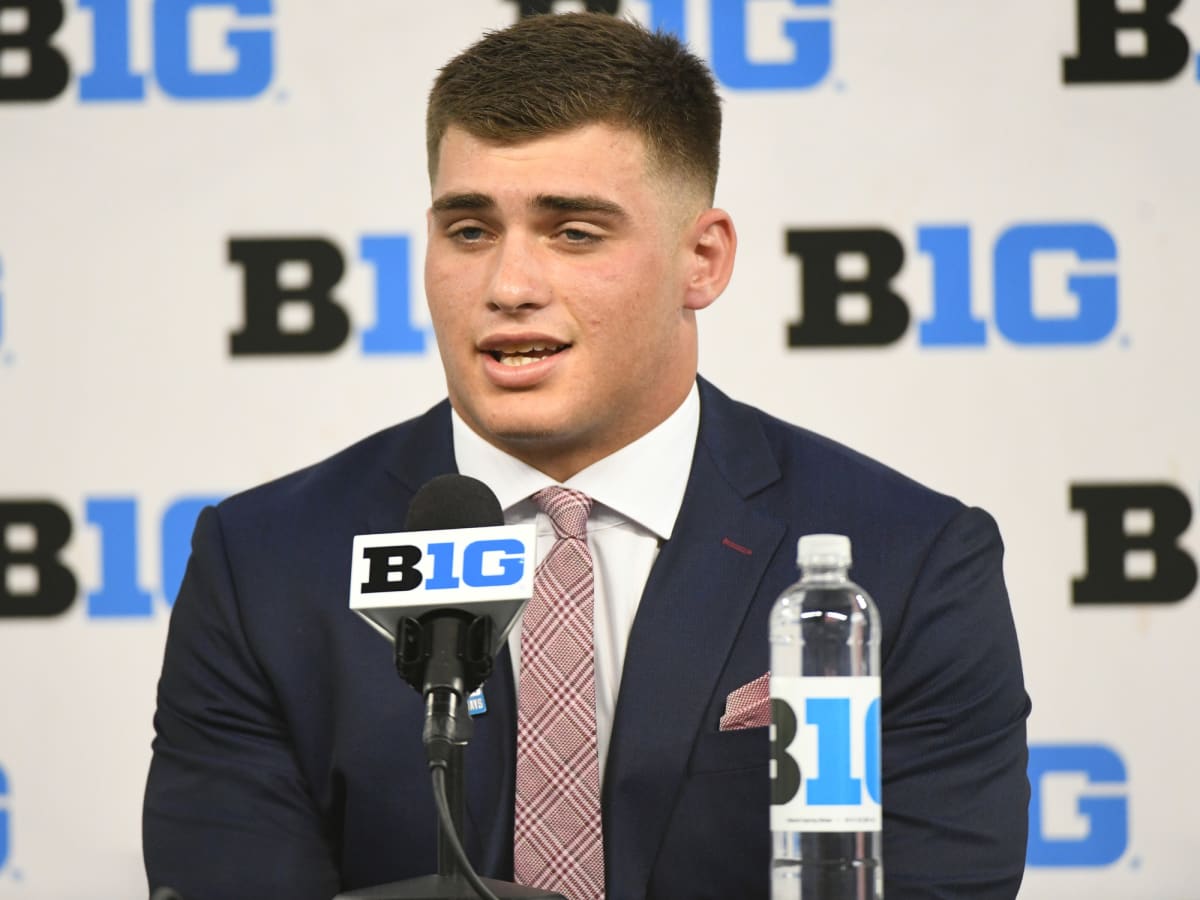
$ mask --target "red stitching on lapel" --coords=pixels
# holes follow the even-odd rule
[[[744,555],[751,556],[753,552],[752,550],[733,541],[727,537],[722,538],[722,545],[730,548]]]

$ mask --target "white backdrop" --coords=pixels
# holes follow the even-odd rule
[[[1006,567],[1034,710],[1030,725],[1037,798],[1024,898],[1196,897],[1190,863],[1200,846],[1186,814],[1200,798],[1189,763],[1198,735],[1191,638],[1200,616],[1186,563],[1200,554],[1196,528],[1169,529],[1163,507],[1120,513],[1121,492],[1103,493],[1119,524],[1091,560],[1084,539],[1101,514],[1071,509],[1072,486],[1154,486],[1189,513],[1200,495],[1200,426],[1194,412],[1200,308],[1192,300],[1200,188],[1197,66],[1186,36],[1200,40],[1200,4],[1186,3],[1153,26],[1125,0],[1014,0],[1000,5],[854,0],[662,0],[623,4],[621,12],[674,25],[717,70],[727,110],[719,204],[732,211],[742,241],[733,285],[702,318],[701,370],[728,393],[855,446],[998,517],[1008,548]],[[139,818],[170,588],[185,554],[194,498],[217,497],[315,461],[363,435],[423,410],[443,394],[431,335],[420,352],[397,352],[401,332],[428,329],[420,278],[428,190],[423,147],[423,100],[438,66],[482,32],[515,20],[518,3],[492,0],[318,4],[292,0],[8,0],[0,3],[0,727],[0,898],[142,897]],[[788,347],[788,326],[832,297],[801,296],[801,274],[820,265],[787,252],[787,232],[865,228],[888,231],[903,248],[905,264],[891,285],[913,314],[908,329],[879,346]],[[347,266],[332,295],[350,316],[350,336],[319,353],[231,355],[247,309],[243,266],[230,261],[230,241],[263,239],[331,241]],[[1125,11],[1115,59],[1089,44],[1094,83],[1065,83],[1063,59],[1077,54],[1080,27],[1112,31],[1113,10]],[[943,347],[922,339],[921,322],[969,315],[979,342]],[[1114,602],[1075,604],[1072,583],[1090,569]],[[1049,248],[1057,239],[1077,248],[1086,237],[1113,245],[1092,262]],[[1167,558],[1182,559],[1185,599],[1165,603]],[[843,322],[870,320],[873,300],[847,298]],[[72,526],[60,552],[53,544],[53,519],[64,514]],[[306,331],[306,306],[283,309],[285,326]],[[878,260],[845,257],[841,276],[870,271]],[[58,566],[74,574],[77,591],[54,586]],[[382,321],[384,353],[362,338]],[[282,277],[303,286],[307,268],[289,266]],[[1030,271],[1029,292],[1009,277]],[[1158,550],[1136,550],[1139,532]],[[1026,238],[1036,253],[1012,252]]]

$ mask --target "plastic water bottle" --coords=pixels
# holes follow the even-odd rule
[[[818,534],[801,537],[797,549],[802,578],[779,597],[770,618],[772,739],[771,826],[773,834],[772,900],[877,900],[883,896],[881,777],[880,770],[880,622],[877,607],[864,590],[849,579],[851,544],[843,535]]]

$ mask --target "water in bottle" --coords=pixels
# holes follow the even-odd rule
[[[877,608],[866,592],[850,580],[851,546],[847,536],[822,534],[802,536],[797,547],[801,579],[781,594],[770,618],[772,739],[771,826],[773,835],[772,900],[878,900],[883,897],[881,777],[880,770],[880,623]]]

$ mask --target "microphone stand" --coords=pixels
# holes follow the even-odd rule
[[[417,619],[401,617],[395,637],[395,657],[398,674],[426,698],[426,716],[423,739],[434,775],[434,794],[441,807],[439,773],[444,783],[444,805],[439,820],[437,848],[438,874],[341,893],[333,900],[473,900],[491,897],[507,900],[566,900],[560,894],[476,876],[460,845],[465,811],[464,759],[472,728],[465,698],[492,672],[491,621],[487,616],[474,616],[459,610],[434,610]]]

